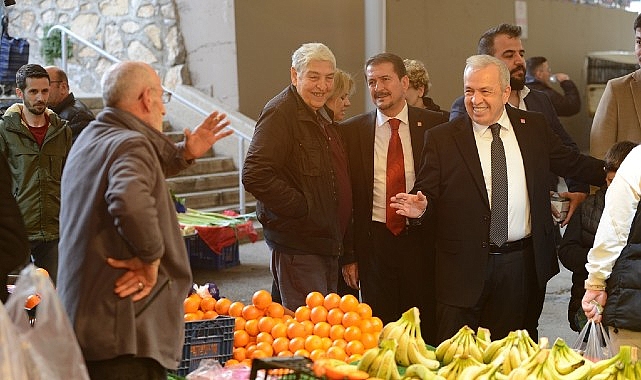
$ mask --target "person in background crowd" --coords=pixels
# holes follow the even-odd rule
[[[558,116],[572,116],[576,114],[580,111],[581,103],[579,92],[577,87],[567,74],[563,73],[558,73],[552,74],[549,62],[545,57],[537,56],[529,58],[526,62],[526,85],[530,88],[546,93],[550,99]],[[562,94],[552,88],[551,83],[558,82],[564,93]]]
[[[510,72],[503,61],[488,55],[477,55],[468,58],[464,72],[465,104],[468,116],[458,118],[427,131],[421,166],[412,194],[399,194],[391,198],[392,205],[400,215],[415,218],[436,217],[436,256],[435,265],[438,339],[442,341],[452,336],[465,324],[475,330],[480,326],[488,328],[494,340],[504,337],[511,331],[528,327],[530,307],[537,290],[559,271],[550,206],[550,197],[546,179],[551,168],[559,175],[571,177],[596,185],[603,184],[603,161],[582,155],[566,146],[552,131],[541,113],[525,111],[507,105],[510,94]]]
[[[91,379],[132,379],[167,380],[167,369],[176,369],[181,357],[184,338],[183,302],[192,284],[191,270],[185,244],[179,228],[175,209],[166,181],[166,175],[176,174],[210,149],[215,142],[233,132],[222,130],[229,124],[225,115],[214,112],[192,131],[185,129],[185,141],[175,144],[161,133],[168,93],[164,92],[159,77],[152,67],[142,62],[126,61],[112,65],[102,78],[102,96],[105,107],[78,138],[71,149],[62,181],[62,197],[58,293],[74,328]]]
[[[293,53],[290,71],[291,84],[267,103],[259,116],[243,167],[242,180],[246,190],[253,194],[257,200],[257,218],[263,224],[265,240],[271,251],[271,271],[280,291],[283,306],[291,310],[305,304],[306,296],[314,290],[326,294],[337,291],[340,256],[351,253],[352,200],[346,153],[337,126],[332,122],[333,114],[325,104],[332,91],[336,65],[335,57],[328,47],[320,43],[305,43]]]
[[[72,141],[74,141],[80,133],[94,118],[93,112],[81,101],[75,98],[69,87],[68,78],[65,72],[61,69],[55,66],[44,67],[50,76],[50,87],[48,105],[60,118],[67,120],[68,125],[72,131]]]
[[[590,133],[590,154],[597,158],[602,158],[609,147],[616,142],[626,140],[641,143],[641,118],[639,114],[637,105],[641,96],[641,89],[638,85],[641,81],[641,68],[627,75],[609,80],[595,112]],[[633,28],[635,35],[634,52],[639,64],[641,64],[641,13],[634,20]]]
[[[581,306],[581,300],[585,292],[584,283],[588,275],[585,266],[589,249],[593,246],[595,233],[604,208],[606,191],[622,162],[628,154],[637,144],[629,141],[623,141],[614,144],[605,154],[605,169],[606,185],[590,196],[583,202],[577,210],[574,217],[567,226],[559,247],[558,254],[561,263],[572,272],[572,281],[571,296],[568,306],[568,320],[572,330],[580,332],[585,322],[585,315]]]
[[[442,113],[448,120],[451,114],[447,111],[441,109],[438,105],[434,103],[433,99],[428,96],[428,93],[431,88],[431,82],[427,71],[422,61],[411,59],[405,59],[403,60],[409,80],[409,86],[405,96],[408,103],[408,105],[420,108],[424,108],[428,110]]]
[[[520,26],[508,24],[501,24],[486,31],[478,41],[478,54],[487,54],[499,59],[506,64],[510,72],[510,85],[511,91],[507,102],[510,106],[524,110],[540,112],[544,115],[547,123],[566,146],[580,154],[579,148],[562,126],[557,116],[549,97],[540,91],[529,89],[525,84],[525,51],[522,44],[521,35],[522,31]],[[530,288],[535,294],[531,295],[530,309],[527,313],[528,319],[525,325],[530,335],[534,338],[538,338],[538,322],[542,311],[545,298],[547,279],[539,278],[541,288]],[[570,203],[566,218],[560,222],[560,226],[566,225],[571,218],[577,206],[587,197],[589,190],[589,185],[577,182],[566,177],[568,192],[560,192],[560,196],[569,199]],[[459,97],[454,103],[451,111],[450,120],[466,113],[463,97]],[[551,170],[548,177],[549,191],[558,191],[558,178]],[[558,242],[560,238],[559,228],[555,225],[554,234]],[[550,254],[556,255],[556,248]]]
[[[7,286],[8,275],[16,270],[28,260],[29,250],[29,245],[21,213],[12,192],[12,183],[11,174],[7,163],[4,157],[0,157],[0,203],[2,206],[0,209],[0,302],[5,303],[8,297]]]
[[[418,168],[426,130],[447,120],[442,114],[410,106],[406,102],[405,93],[410,84],[402,59],[393,53],[382,53],[369,58],[365,65],[365,76],[376,110],[353,117],[340,124],[348,152],[354,204],[354,256],[345,256],[343,272],[347,284],[355,288],[360,284],[362,299],[372,307],[373,313],[385,323],[397,320],[402,313],[414,306],[419,308],[426,341],[436,345],[434,337],[434,314],[432,285],[432,238],[429,226],[408,227],[406,218],[397,216],[388,206],[390,194],[411,189],[414,185],[415,172]],[[394,152],[395,140],[400,143],[400,151]]]
[[[586,267],[588,274],[584,284],[585,292],[581,304],[587,318],[607,326],[614,355],[618,352],[620,346],[625,345],[641,348],[641,295],[639,291],[641,287],[641,259],[641,229],[639,209],[639,200],[641,196],[641,172],[639,165],[641,158],[641,146],[634,147],[621,164],[605,196],[605,206],[595,235],[593,247],[588,251]]]
[[[8,162],[11,173],[13,194],[19,206],[30,243],[31,255],[34,264],[47,270],[55,284],[58,265],[59,218],[60,206],[60,181],[71,144],[71,129],[55,113],[47,108],[50,87],[48,72],[38,64],[28,64],[21,67],[16,74],[16,94],[23,101],[9,106],[0,122],[0,151]]]

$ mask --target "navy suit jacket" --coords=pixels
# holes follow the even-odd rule
[[[354,251],[355,257],[344,256],[342,263],[346,264],[366,257],[369,250],[372,216],[374,172],[374,145],[376,122],[376,110],[368,113],[355,116],[341,123],[340,126],[348,156],[353,197],[354,241]],[[415,172],[417,173],[421,165],[423,146],[425,139],[425,132],[436,125],[447,122],[445,116],[441,113],[408,106],[408,115]]]
[[[560,122],[553,105],[546,94],[538,90],[530,89],[528,95],[523,99],[528,111],[533,111],[543,113],[548,124],[557,136],[562,140],[563,144],[575,151],[580,152],[578,146],[564,128]],[[453,104],[450,114],[450,121],[464,114],[467,114],[464,104],[464,97],[460,96]],[[589,185],[566,178],[566,183],[570,192],[589,192]]]
[[[436,297],[439,302],[460,307],[471,307],[478,301],[484,284],[489,248],[490,207],[482,170],[470,118],[467,114],[427,131],[424,150],[423,165],[419,171],[413,192],[421,191],[428,197],[428,209],[425,216],[434,217],[436,224],[435,241],[435,253]],[[604,183],[603,161],[586,156],[568,148],[548,126],[544,117],[539,112],[529,112],[506,106],[507,112],[514,129],[522,156],[530,205],[531,229],[537,278],[540,286],[544,286],[559,270],[555,247],[554,225],[550,211],[550,198],[547,179],[550,171],[558,175],[575,179],[598,186]]]

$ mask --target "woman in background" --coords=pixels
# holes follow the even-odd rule
[[[404,59],[404,62],[409,80],[410,85],[406,93],[406,98],[408,105],[442,113],[448,120],[450,114],[449,112],[441,109],[431,98],[427,96],[431,86],[430,78],[422,61],[410,59]]]

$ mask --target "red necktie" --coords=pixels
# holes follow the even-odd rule
[[[396,209],[389,207],[391,197],[397,194],[406,192],[404,160],[402,145],[398,130],[401,121],[393,118],[388,120],[391,130],[391,135],[388,148],[387,157],[386,182],[386,227],[395,235],[399,235],[405,227],[406,221],[404,216],[396,214]]]

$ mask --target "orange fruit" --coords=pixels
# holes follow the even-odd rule
[[[359,327],[355,326],[350,326],[345,329],[344,335],[344,339],[348,342],[349,342],[360,339],[362,334]]]
[[[265,310],[272,302],[272,298],[271,293],[266,290],[258,290],[253,294],[252,299],[252,304],[261,310]]]
[[[344,349],[338,346],[331,346],[326,352],[326,356],[329,358],[336,359],[344,361],[346,360],[348,355],[346,353]]]
[[[362,359],[362,354],[351,354],[346,360],[346,362],[350,364],[360,360]],[[367,379],[368,377],[364,378]]]
[[[228,359],[225,363],[224,367],[229,367],[240,364],[242,362],[236,359],[232,358],[233,359]]]
[[[242,317],[238,316],[240,317],[235,317],[235,325],[234,329],[237,330],[243,330],[245,326],[246,322],[246,320]]]
[[[330,310],[329,309],[327,316],[327,322],[331,325],[335,325],[342,324],[342,320],[344,315],[344,312],[339,308],[335,308]]]
[[[240,362],[246,358],[246,349],[243,347],[235,347],[233,350],[233,359],[234,359]]]
[[[204,312],[203,318],[204,320],[215,319],[218,315],[219,314],[214,311],[215,310],[212,310]]]
[[[308,351],[304,349],[299,349],[294,352],[294,356],[298,356],[309,357],[310,355],[309,351]]]
[[[339,324],[331,326],[329,338],[333,341],[335,341],[338,339],[342,339],[344,335],[345,329],[344,325]]]
[[[278,357],[292,357],[293,355],[293,353],[291,351],[287,350],[283,351],[282,351],[277,354]]]
[[[312,335],[313,333],[314,325],[315,327],[314,323],[308,320],[304,321],[303,321],[300,323],[304,326],[305,332],[305,336]]]
[[[247,345],[249,341],[249,334],[244,330],[238,330],[234,331],[234,347],[243,347]]]
[[[311,310],[309,307],[305,306],[301,306],[296,309],[295,313],[295,317],[296,321],[301,322],[305,320],[309,320],[310,318]]]
[[[245,331],[251,336],[257,336],[260,331],[259,330],[258,324],[258,320],[254,319],[251,319],[246,321],[245,326]]]
[[[209,296],[201,299],[199,307],[204,312],[210,311],[214,311],[215,310],[215,306],[217,302],[213,297]]]
[[[280,304],[276,302],[272,302],[267,308],[265,312],[266,315],[275,318],[283,318],[285,312],[284,307]]]
[[[274,339],[270,333],[266,332],[259,332],[257,336],[256,337],[256,342],[258,343],[262,342],[266,342],[270,344],[270,345],[273,343]]]
[[[356,311],[357,308],[360,303],[359,301],[354,295],[350,294],[347,294],[340,298],[339,307],[343,312]]]
[[[334,293],[330,293],[325,296],[323,306],[328,310],[339,307],[340,302],[341,298],[338,294]]]
[[[272,327],[271,334],[274,338],[285,337],[287,337],[287,326],[285,323],[281,322],[276,324]]]
[[[382,321],[379,317],[371,317],[370,319],[372,323],[374,331],[375,332],[381,332],[384,326],[383,322]]]
[[[252,359],[248,358],[247,358],[239,363],[246,367],[251,368],[252,364]]]
[[[184,313],[195,313],[199,310],[200,304],[200,297],[196,298],[191,296],[184,299],[183,303],[184,309]]]
[[[300,337],[295,337],[290,339],[289,344],[289,351],[293,352],[293,353],[300,349],[303,349],[305,345],[305,338],[298,336]]]
[[[303,337],[305,334],[305,329],[304,325],[299,322],[291,322],[287,327],[287,336],[290,340],[291,339],[298,337]],[[290,349],[292,351],[296,351],[291,349]]]
[[[310,335],[306,337],[305,342],[305,349],[311,353],[314,350],[322,348],[322,342],[321,337],[320,337],[316,335]]]
[[[374,329],[374,325],[370,318],[366,318],[368,319],[361,319],[358,325],[361,330],[361,332],[365,333],[368,332],[375,332]]]
[[[184,321],[195,321],[199,319],[197,313],[185,313],[184,316]]]
[[[329,334],[331,326],[328,322],[323,321],[315,324],[312,333],[321,337],[329,337]]]
[[[234,317],[241,317],[242,315],[242,311],[245,306],[242,302],[239,301],[235,301],[230,304],[228,310],[228,315]]]
[[[341,338],[333,341],[331,347],[336,346],[341,348],[344,350],[348,342]]]
[[[253,319],[257,319],[263,316],[264,312],[256,307],[257,306],[251,305],[247,305],[243,308],[242,312],[242,316],[247,320]]]
[[[268,316],[263,316],[258,319],[258,325],[259,331],[271,333],[272,327],[276,324],[273,318]]]
[[[348,342],[346,346],[345,351],[348,355],[361,354],[365,351],[364,344],[359,340],[353,340]]]
[[[361,319],[357,312],[351,311],[345,313],[342,319],[342,325],[346,327],[355,326],[359,326]]]
[[[266,352],[259,349],[255,349],[257,350],[254,350],[251,356],[252,360],[253,359],[265,358],[271,356]]]
[[[328,310],[323,306],[315,306],[317,307],[312,308],[310,314],[310,320],[315,324],[321,322],[327,321]]]
[[[230,306],[232,302],[227,298],[219,298],[216,302],[214,310],[219,314],[222,315],[227,315],[229,311]]]
[[[362,319],[371,318],[372,316],[372,310],[370,306],[366,303],[359,303],[357,306],[355,311],[357,312]]]
[[[322,347],[325,351],[330,347],[332,346],[333,341],[328,337],[322,337],[321,339],[322,343]]]
[[[273,356],[273,352],[272,343],[270,342],[258,342],[256,346],[257,347],[257,351],[261,351],[268,355],[265,355],[269,357]]]
[[[197,319],[200,320],[202,320],[204,317],[204,312],[200,309],[195,312],[196,316],[197,314]]]
[[[246,357],[249,359],[251,359],[255,350],[257,349],[257,347],[255,343],[249,343],[245,346],[246,350]]]
[[[272,346],[274,353],[278,354],[289,349],[289,346],[290,342],[288,338],[284,337],[278,337],[273,340],[272,345]]]
[[[324,301],[324,296],[319,292],[315,291],[309,293],[306,298],[306,304],[310,309],[316,306],[318,306],[323,305]]]
[[[372,348],[377,346],[379,342],[378,335],[378,333],[364,332],[362,332],[360,340],[363,344],[365,349],[367,349]]]
[[[310,351],[310,353],[309,357],[312,361],[316,362],[320,359],[324,358],[326,356],[326,352],[324,349],[320,348],[312,351]]]

